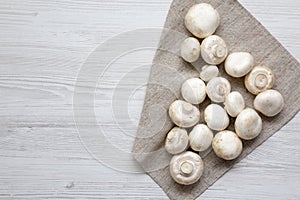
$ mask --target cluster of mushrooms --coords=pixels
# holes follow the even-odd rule
[[[262,130],[262,120],[257,111],[266,116],[271,117],[276,115],[283,109],[284,103],[283,97],[278,91],[271,89],[275,80],[273,72],[270,68],[262,66],[254,66],[254,58],[250,53],[244,52],[233,52],[228,55],[228,51],[225,41],[217,35],[213,35],[220,23],[220,17],[217,11],[210,4],[202,3],[193,6],[189,9],[185,17],[185,26],[196,38],[190,37],[184,40],[181,47],[181,55],[184,60],[191,63],[196,61],[201,57],[208,64],[202,67],[199,77],[186,80],[182,85],[181,90],[181,94],[184,100],[177,100],[172,103],[169,108],[169,117],[176,126],[168,132],[165,144],[165,148],[169,153],[174,155],[171,160],[170,165],[170,173],[172,177],[178,184],[189,185],[198,181],[202,175],[204,170],[204,164],[198,152],[203,152],[207,150],[211,147],[217,156],[225,160],[232,160],[236,158],[241,154],[243,147],[241,139],[246,140],[250,140],[256,138]],[[233,77],[241,77],[246,76],[244,80],[246,89],[251,93],[256,95],[254,102],[254,109],[246,107],[243,96],[238,91],[231,91],[231,85],[229,81],[223,77],[219,77],[219,68],[216,66],[224,62],[225,70],[227,74]],[[198,106],[205,100],[206,96],[213,102],[204,109],[204,120],[207,124],[199,124],[200,118],[200,112]],[[229,116],[235,118],[234,127],[236,132],[226,130],[230,122]],[[204,38],[201,45],[197,38]],[[187,129],[192,131],[188,133]]]

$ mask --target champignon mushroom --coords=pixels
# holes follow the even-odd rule
[[[191,63],[197,61],[199,59],[200,55],[201,47],[200,48],[200,43],[197,38],[189,37],[182,42],[181,47],[181,57],[186,61]]]
[[[194,126],[194,125],[198,123],[200,119],[200,112],[198,108],[187,102],[180,100],[176,100],[170,105],[169,110],[169,115],[171,119],[177,126],[185,128]]]
[[[210,146],[213,138],[213,132],[204,124],[197,124],[189,134],[189,138],[190,146],[194,151],[203,151],[207,150]]]
[[[225,41],[220,37],[216,35],[212,35],[204,39],[201,44],[201,55],[204,61],[209,64],[213,65],[217,65],[221,63],[226,59],[228,52],[228,50]]]
[[[212,147],[216,155],[221,158],[227,160],[232,160],[236,158],[241,154],[243,147],[241,140],[238,137],[235,133],[231,131],[226,130],[224,131],[218,132],[213,139],[212,143]]]
[[[212,79],[207,83],[206,92],[211,101],[219,103],[225,101],[225,97],[229,94],[231,90],[231,86],[228,80],[222,77],[216,77]]]
[[[284,100],[282,96],[278,91],[271,89],[258,94],[254,100],[254,108],[260,112],[264,115],[270,117],[272,117],[280,113],[284,106]]]
[[[252,55],[250,53],[246,52],[233,52],[235,53],[231,53],[226,59],[224,66],[225,66],[225,70],[227,73],[228,74],[233,77],[241,77],[246,75],[252,68],[254,64],[254,59]]]
[[[213,78],[218,76],[219,72],[219,70],[217,66],[213,65],[206,65],[201,68],[200,77],[203,81],[207,82]]]
[[[171,176],[177,183],[185,185],[190,185],[198,181],[202,175],[204,170],[204,166],[203,162],[201,158],[198,154],[195,153],[190,151],[186,151],[178,155],[173,156],[173,157],[170,162],[170,172]]]
[[[189,137],[186,130],[178,127],[174,127],[167,135],[167,137],[165,143],[165,149],[171,154],[178,154],[184,151],[188,148],[189,141]]]
[[[235,130],[238,136],[243,139],[248,140],[249,140],[253,139],[259,135],[262,129],[262,120],[260,116],[258,115],[256,111],[250,108],[245,108],[237,117],[234,126],[235,126]]]
[[[209,107],[208,105],[204,111],[204,119],[210,129],[219,131],[223,130],[227,128],[229,124],[229,118],[226,112],[220,105],[216,104],[210,104]]]
[[[185,25],[188,30],[194,35],[199,38],[204,38],[213,34],[216,30],[220,23],[220,18],[219,13],[209,4],[205,3],[201,3],[199,4],[193,5],[188,11],[185,17]]]
[[[197,78],[193,78],[186,80],[182,85],[181,89],[181,93],[184,99],[188,102],[192,104],[199,104],[203,102],[206,96],[206,86],[204,82],[201,79]]]
[[[273,73],[271,69],[267,67],[261,66],[255,66],[251,71],[245,78],[245,86],[249,92],[250,92],[255,95],[268,89],[272,88],[273,85],[275,81],[275,78]]]
[[[230,116],[232,117],[236,117],[245,107],[245,102],[243,96],[238,92],[236,91],[234,91],[230,93],[225,97],[225,103],[224,101],[225,109]]]

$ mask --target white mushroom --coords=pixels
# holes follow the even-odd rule
[[[228,50],[225,41],[220,37],[216,35],[213,35],[206,38],[202,41],[201,48],[201,55],[204,61],[209,64],[213,65],[217,65],[221,63],[226,59],[228,52]]]
[[[216,77],[212,79],[207,83],[206,92],[211,101],[219,103],[225,101],[225,97],[229,94],[231,90],[231,86],[228,80],[222,77]]]
[[[218,132],[213,139],[212,146],[213,149],[216,155],[221,158],[227,160],[232,160],[236,158],[241,154],[243,147],[241,140],[238,137],[235,133],[231,131],[226,130],[224,131]]]
[[[186,130],[178,127],[174,127],[167,135],[167,137],[165,143],[165,149],[171,154],[178,154],[184,151],[188,148],[189,141],[189,137]]]
[[[233,52],[235,53],[231,53],[226,59],[224,66],[225,66],[225,70],[227,73],[228,74],[233,77],[240,77],[244,76],[253,68],[254,64],[254,59],[252,55],[250,53],[246,52]]]
[[[201,79],[197,78],[193,78],[186,80],[182,85],[181,89],[181,93],[184,99],[188,102],[192,104],[199,104],[205,100],[206,94],[206,86],[204,82]]]
[[[258,115],[256,111],[250,108],[245,108],[237,117],[235,123],[235,130],[238,136],[243,139],[248,140],[254,139],[256,137],[261,133],[262,127],[262,120],[260,116]]]
[[[200,3],[193,6],[189,9],[185,17],[185,25],[188,30],[194,35],[199,38],[204,38],[213,34],[216,30],[220,23],[220,17],[218,12],[209,4],[204,3]]]
[[[232,117],[236,117],[245,107],[245,102],[243,96],[238,92],[236,91],[234,91],[230,93],[225,97],[225,103],[224,101],[225,109],[230,116]]]
[[[270,117],[277,115],[279,113],[280,113],[284,106],[284,100],[282,96],[278,91],[271,89],[272,90],[267,90],[257,95],[255,99],[254,100],[254,105],[255,109],[262,113],[264,115]],[[300,94],[295,94],[298,95]]]
[[[195,151],[203,151],[207,150],[210,146],[213,138],[213,132],[204,124],[199,124],[198,126],[197,124],[189,134],[190,147]]]
[[[209,107],[208,105],[204,111],[204,119],[210,129],[219,131],[223,130],[227,128],[229,124],[229,118],[226,112],[220,105],[216,104],[210,104]]]
[[[173,157],[170,162],[170,172],[171,176],[177,183],[185,185],[190,185],[198,181],[202,175],[204,170],[204,166],[203,162],[201,158],[198,154],[195,153],[190,151],[186,151],[178,155],[173,156]]]
[[[245,78],[245,85],[248,91],[255,95],[268,89],[272,88],[273,85],[275,81],[275,78],[273,73],[271,69],[267,67],[261,66],[257,66],[252,69],[252,70]]]
[[[198,108],[187,102],[180,100],[176,100],[170,105],[169,110],[169,115],[171,119],[177,126],[185,128],[194,126],[194,125],[198,123],[200,119],[200,112]]]
[[[207,65],[203,66],[200,73],[200,77],[203,81],[207,82],[213,78],[218,76],[219,72],[219,70],[217,66],[211,65]]]
[[[197,38],[189,37],[182,42],[181,47],[181,57],[186,61],[191,63],[197,61],[199,59],[200,55],[201,47],[200,48],[200,43]]]

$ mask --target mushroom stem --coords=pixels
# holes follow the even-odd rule
[[[217,89],[218,93],[221,95],[225,95],[227,92],[226,87],[225,89],[223,85],[218,85],[216,89]]]
[[[262,89],[268,84],[267,80],[268,80],[266,76],[267,75],[261,74],[259,74],[255,79],[255,84],[257,88]]]
[[[190,104],[183,104],[182,108],[182,112],[185,114],[190,114],[193,110],[193,106]]]
[[[180,169],[180,170],[183,174],[188,175],[192,174],[193,170],[193,168],[194,168],[192,163],[187,161],[185,161],[181,164]]]
[[[226,51],[225,47],[224,47],[220,45],[214,45],[216,46],[212,46],[214,47],[212,48],[214,53],[213,53],[215,57],[221,58],[225,56],[226,52]]]

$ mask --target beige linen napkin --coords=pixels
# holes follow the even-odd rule
[[[285,106],[282,112],[277,116],[270,118],[265,117],[261,115],[263,122],[263,131],[256,139],[249,141],[243,141],[244,148],[242,153],[235,161],[225,161],[217,157],[211,150],[201,155],[205,165],[205,170],[203,175],[198,183],[188,186],[182,186],[173,181],[169,174],[169,169],[168,164],[171,157],[164,149],[164,144],[167,132],[175,125],[170,120],[167,113],[169,105],[177,98],[180,98],[180,86],[185,79],[198,76],[200,67],[206,64],[201,60],[193,65],[184,62],[177,54],[162,50],[163,48],[157,50],[152,66],[143,109],[133,151],[134,155],[136,159],[154,181],[162,188],[171,199],[195,199],[232,167],[236,163],[240,161],[277,131],[284,125],[299,111],[300,105],[300,67],[298,62],[255,18],[235,0],[174,0],[170,8],[164,28],[170,29],[186,35],[191,35],[185,28],[183,23],[186,12],[194,4],[203,2],[212,4],[218,11],[221,17],[221,24],[215,34],[221,36],[226,42],[230,52],[241,51],[246,51],[251,53],[255,59],[255,65],[261,65],[270,67],[273,71],[276,78],[276,82],[273,88],[281,92],[285,100]],[[253,107],[253,102],[254,96],[246,91],[243,82],[244,78],[235,78],[229,77],[224,71],[223,64],[219,66],[220,71],[220,75],[226,78],[231,82],[232,90],[239,91],[244,97],[248,107]],[[171,32],[163,32],[161,38],[159,47],[170,46],[179,47],[180,41],[177,37],[173,36]],[[201,117],[201,121],[203,121],[203,108],[210,102],[207,100],[200,105]],[[234,119],[232,119],[231,124],[228,129],[233,130],[233,125]]]

